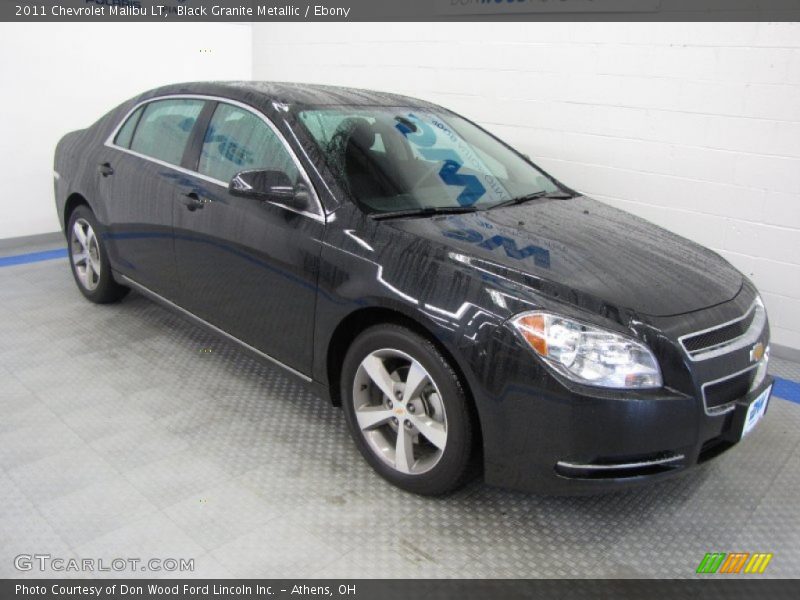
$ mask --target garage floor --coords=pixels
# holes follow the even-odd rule
[[[77,292],[64,258],[0,267],[0,577],[25,576],[12,565],[15,555],[39,553],[66,558],[194,558],[197,577],[691,577],[706,552],[774,552],[766,577],[800,577],[800,405],[775,397],[765,420],[747,440],[706,467],[680,479],[635,491],[590,498],[542,498],[494,489],[477,482],[447,499],[424,499],[398,491],[373,474],[350,442],[341,413],[314,397],[279,370],[261,363],[135,293],[113,306],[92,306]],[[800,382],[800,365],[775,359],[771,369],[780,376]],[[80,574],[48,571],[51,576]]]

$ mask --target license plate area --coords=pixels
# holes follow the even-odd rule
[[[753,400],[747,408],[742,429],[741,438],[743,438],[751,432],[764,416],[769,402],[772,386],[771,384]]]

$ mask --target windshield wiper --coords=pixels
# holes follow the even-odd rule
[[[382,220],[406,217],[424,217],[445,214],[459,214],[476,212],[478,209],[473,206],[453,206],[451,207],[428,207],[408,209],[379,213],[373,213],[368,216],[375,220]]]
[[[573,194],[563,191],[556,191],[548,192],[543,190],[541,191],[532,193],[509,199],[489,207],[489,209],[520,204],[530,201],[543,198],[552,199],[569,199],[574,197]]]

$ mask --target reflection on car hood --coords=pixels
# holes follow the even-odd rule
[[[554,283],[644,315],[669,316],[698,310],[730,300],[737,294],[743,283],[742,275],[716,253],[631,214],[585,197],[568,200],[544,200],[475,213],[432,218],[409,219],[385,222],[390,226],[450,247],[461,256],[479,259],[482,269],[496,270],[499,275],[518,273]]]

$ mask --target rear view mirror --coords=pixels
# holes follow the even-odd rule
[[[306,185],[302,183],[293,184],[289,176],[284,171],[258,169],[239,172],[233,177],[229,185],[229,192],[237,196],[279,203],[297,210],[307,210],[309,203],[309,193]]]

